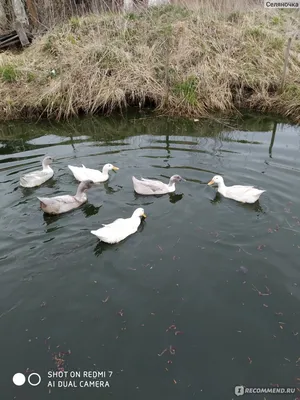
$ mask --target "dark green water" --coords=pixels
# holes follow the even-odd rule
[[[300,206],[299,201],[300,167],[299,148],[300,128],[275,122],[269,118],[247,117],[240,121],[230,121],[224,126],[217,123],[169,120],[141,115],[141,117],[85,119],[66,124],[48,124],[12,123],[1,125],[0,170],[1,175],[0,276],[1,399],[41,400],[49,396],[57,400],[102,399],[203,399],[222,400],[234,398],[234,386],[240,384],[248,386],[300,386],[299,376],[300,289]],[[94,169],[108,162],[121,168],[108,182],[90,190],[88,203],[75,211],[56,217],[45,217],[35,196],[52,196],[76,191],[77,183],[66,166],[83,164]],[[111,388],[48,388],[48,371],[58,371],[56,357],[62,359],[61,364],[65,371],[111,370],[113,374],[109,380]],[[120,217],[127,217],[139,206],[143,207],[148,217],[137,233],[118,245],[101,245],[89,231]],[[244,205],[215,196],[215,190],[205,184],[216,174],[222,174],[227,184],[253,184],[266,189],[258,205]],[[142,197],[134,194],[131,179],[132,175],[166,180],[173,174],[181,174],[187,181],[178,185],[176,195],[159,197]],[[40,168],[40,161],[45,154],[55,156],[54,178],[35,190],[19,188],[19,175]],[[14,386],[12,376],[17,372],[38,372],[43,379],[39,386]],[[264,399],[297,398],[292,396],[256,395],[251,398]],[[269,295],[259,295],[255,289]],[[177,328],[167,331],[172,324]]]

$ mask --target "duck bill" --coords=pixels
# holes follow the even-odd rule
[[[114,166],[113,169],[114,171],[118,171],[119,169],[119,168]]]
[[[141,215],[143,216],[142,217],[146,218],[147,217],[145,213]]]
[[[214,181],[212,179],[209,183],[208,181],[208,185],[213,185],[214,183]]]

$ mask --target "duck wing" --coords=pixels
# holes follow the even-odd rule
[[[146,194],[159,194],[167,192],[166,188],[166,184],[157,180],[153,180],[142,178],[139,180],[134,177],[132,177],[135,190],[137,193]]]
[[[74,176],[78,181],[91,180],[95,183],[101,182],[105,180],[105,178],[102,173],[103,172],[94,169],[86,168],[83,164],[82,167],[79,167],[68,165],[68,167],[72,172]]]
[[[253,186],[235,185],[233,186],[227,187],[226,190],[227,194],[240,195],[245,195],[253,191],[253,190],[256,191],[257,189]]]
[[[102,226],[107,228],[114,229],[120,229],[124,226],[126,225],[126,220],[127,222],[128,218],[126,219],[122,218],[118,218],[113,222],[109,224],[102,224]],[[100,229],[102,229],[101,227]]]
[[[43,203],[47,206],[58,205],[69,205],[74,204],[78,202],[74,196],[68,195],[61,195],[63,196],[58,196],[50,198],[41,197],[37,197],[39,201]]]
[[[138,228],[131,222],[131,218],[124,219],[120,218],[109,224],[103,224],[102,223],[103,227],[95,231],[91,231],[92,234],[96,236],[101,240],[107,243],[113,244],[119,242],[123,240],[128,236],[136,232]]]
[[[261,190],[256,188],[253,186],[248,186],[237,185],[226,188],[226,197],[228,197],[238,201],[250,203],[254,203],[259,198],[261,194],[265,192],[265,190]]]
[[[45,182],[52,177],[54,173],[53,172],[45,171],[33,171],[33,172],[23,175],[25,176],[20,177],[20,185],[24,187],[31,187],[38,186]]]

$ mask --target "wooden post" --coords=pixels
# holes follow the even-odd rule
[[[277,122],[275,122],[273,127],[271,140],[269,148],[269,157],[272,158],[272,150],[275,138],[277,126]]]
[[[0,28],[5,29],[7,25],[7,20],[4,4],[4,0],[0,0]]]
[[[288,62],[290,49],[291,45],[292,37],[289,37],[286,49],[285,56],[283,72],[282,81],[281,85],[280,92],[283,92],[286,76]]]
[[[134,9],[148,8],[148,0],[134,0],[132,1]]]
[[[22,2],[22,0],[12,0],[12,4],[15,16],[16,21],[15,22],[15,30],[16,30],[19,37],[21,43],[23,47],[29,45],[29,41],[24,27],[28,27],[29,23],[28,20],[24,6]]]
[[[169,102],[170,83],[169,78],[170,63],[171,45],[171,40],[170,36],[168,36],[165,43],[166,46],[165,51],[165,63],[164,67],[165,71],[165,96],[163,100],[163,103],[164,107],[168,106]]]
[[[34,3],[32,0],[26,0],[26,3],[28,11],[32,25],[36,27],[38,26],[38,16],[35,4]]]
[[[24,27],[20,21],[16,21],[15,24],[15,29],[17,33],[21,43],[23,47],[29,45],[30,42],[29,41],[27,37],[27,35],[25,31]]]
[[[115,12],[119,12],[124,9],[124,0],[112,0],[112,11]]]
[[[21,24],[26,26],[26,28],[29,24],[25,9],[22,0],[11,0],[12,2],[13,9],[15,16],[16,20],[20,22]]]

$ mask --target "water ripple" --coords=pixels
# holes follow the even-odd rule
[[[5,397],[12,398],[17,394],[11,390],[11,375],[19,364],[25,370],[28,366],[23,360],[36,360],[29,367],[42,372],[51,361],[53,349],[65,346],[72,350],[72,368],[86,370],[102,364],[104,359],[111,360],[108,368],[120,371],[120,352],[128,367],[118,375],[118,388],[111,389],[117,398],[122,396],[123,387],[135,377],[134,390],[147,398],[147,382],[143,377],[151,376],[160,388],[175,388],[172,397],[178,398],[178,386],[182,398],[203,395],[205,382],[212,382],[217,372],[221,379],[215,398],[229,397],[237,381],[250,386],[249,367],[257,386],[279,381],[288,386],[291,376],[296,376],[294,350],[296,337],[291,333],[300,331],[299,318],[299,292],[300,212],[298,188],[300,184],[299,127],[276,123],[270,117],[244,116],[242,121],[232,120],[229,124],[149,117],[142,116],[130,119],[120,117],[81,119],[63,124],[42,122],[37,124],[11,123],[0,127],[0,180],[1,184],[0,259],[1,339],[5,346],[2,355],[8,364],[9,377],[5,385]],[[89,189],[87,203],[75,210],[59,216],[48,216],[41,211],[37,197],[75,194],[78,184],[68,168],[68,164],[100,169],[108,162],[120,167],[118,173],[111,173],[108,182]],[[144,207],[147,217],[136,233],[120,243],[112,246],[100,242],[89,232],[119,218],[128,218],[136,207]],[[267,190],[254,205],[237,203],[220,195],[206,183],[216,174],[222,174],[228,185],[239,184],[254,185]],[[176,193],[162,196],[140,196],[133,191],[132,175],[168,181],[173,174],[181,174],[187,181],[176,184]],[[19,187],[19,175],[41,168],[41,159],[50,152],[54,159],[54,178],[37,188],[28,189]],[[156,355],[169,345],[176,347],[176,356],[172,361]],[[165,368],[172,372],[171,380],[160,371]],[[182,335],[167,329],[172,323]],[[45,337],[54,340],[44,348]],[[283,368],[284,357],[293,360]],[[221,340],[213,340],[222,329]],[[280,328],[278,322],[284,320],[285,328]],[[267,286],[273,294],[264,293]],[[285,318],[274,313],[281,311]],[[70,400],[75,396],[70,390]]]

